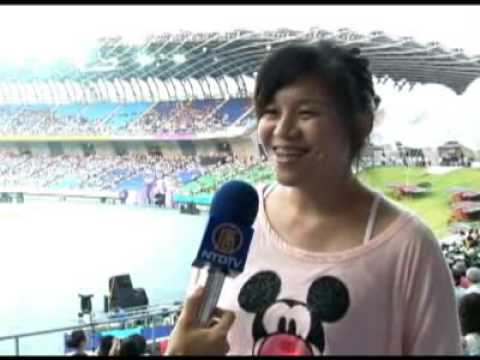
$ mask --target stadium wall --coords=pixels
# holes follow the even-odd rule
[[[157,142],[160,148],[160,150],[165,157],[180,156],[181,154],[181,150],[177,142]]]
[[[230,140],[230,145],[233,153],[243,156],[258,156],[258,152],[256,149],[256,145],[252,140],[250,137],[241,137],[243,138],[239,138]]]
[[[156,152],[160,151],[165,157],[173,157],[182,156],[182,151],[179,141],[148,140],[129,140],[107,141],[102,140],[80,141],[56,141],[24,141],[18,142],[12,141],[4,142],[0,142],[0,151],[5,152],[10,152],[18,154],[29,152],[35,156],[83,155],[94,154],[108,156],[112,155],[131,154],[143,154]],[[196,155],[207,155],[212,152],[219,152],[219,144],[227,143],[234,154],[245,156],[255,155],[255,146],[249,136],[232,139],[218,139],[195,141],[190,142],[194,148]]]
[[[196,145],[197,155],[201,156],[208,155],[208,154],[213,152],[217,152],[217,147],[219,142],[215,141],[199,141]]]
[[[106,142],[100,142],[98,143],[92,144],[96,154],[98,155],[102,155],[106,156],[113,155],[115,154],[115,150],[112,143]]]
[[[63,143],[63,148],[65,152],[65,153],[75,155],[84,155],[84,151],[80,143]]]
[[[53,154],[50,147],[48,143],[34,143],[30,144],[30,151],[33,153],[44,156],[45,155],[49,155]]]

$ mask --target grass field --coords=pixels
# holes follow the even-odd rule
[[[439,238],[444,237],[448,232],[448,226],[447,221],[451,213],[448,201],[451,195],[447,190],[456,187],[462,187],[480,190],[480,169],[465,168],[454,170],[448,173],[435,175],[427,172],[425,168],[405,167],[377,167],[363,171],[359,174],[359,178],[371,187],[381,192],[394,201],[413,211],[425,221]],[[266,182],[274,181],[275,177],[270,167],[264,165],[258,167],[253,171],[247,171],[243,173],[205,176],[188,185],[193,189],[200,184],[205,183],[210,187],[220,184],[233,178],[255,183],[259,181]],[[415,185],[422,182],[428,182],[432,184],[431,193],[422,198],[405,198],[398,200],[393,198],[392,190],[388,185],[393,183]],[[188,186],[184,188],[189,190]]]
[[[480,190],[480,169],[460,169],[441,175],[428,174],[426,170],[421,168],[389,167],[383,167],[366,170],[359,174],[360,179],[370,186],[382,192],[391,199],[410,209],[422,218],[432,229],[438,237],[442,237],[446,235],[448,231],[447,221],[451,212],[448,204],[448,200],[451,194],[447,190],[453,187],[465,187],[477,190]],[[395,200],[391,191],[388,185],[392,183],[402,183],[413,185],[422,182],[430,182],[432,185],[432,193],[422,198],[413,199],[411,198],[404,198],[400,200]]]

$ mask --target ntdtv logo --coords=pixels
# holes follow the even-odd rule
[[[213,230],[212,237],[213,245],[215,250],[220,253],[226,255],[231,255],[240,249],[243,243],[243,236],[242,232],[238,227],[233,224],[221,224]]]
[[[238,273],[243,271],[245,264],[253,233],[253,229],[248,226],[242,226],[229,222],[225,222],[221,219],[211,218],[208,225],[201,244],[197,257],[194,262],[195,266],[202,266],[207,264],[212,267],[216,267],[227,273]]]

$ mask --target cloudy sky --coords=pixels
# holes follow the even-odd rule
[[[464,49],[467,54],[473,55],[480,54],[480,41],[476,38],[480,27],[477,23],[480,16],[480,6],[457,6],[369,5],[356,6],[348,5],[324,6],[306,5],[302,6],[280,5],[261,6],[245,5],[228,6],[224,5],[198,6],[187,5],[177,6],[133,6],[121,5],[111,6],[71,5],[33,6],[1,6],[0,38],[5,56],[20,60],[27,56],[54,57],[61,52],[80,53],[94,39],[101,36],[120,35],[134,40],[143,38],[146,34],[184,30],[195,31],[218,31],[242,28],[257,30],[270,30],[282,27],[301,30],[315,26],[332,31],[345,27],[363,33],[375,30],[382,30],[394,36],[412,36],[419,42],[438,41],[446,47],[459,47]]]

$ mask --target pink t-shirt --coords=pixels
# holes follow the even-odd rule
[[[233,278],[226,278],[218,307],[235,311],[236,319],[229,333],[230,355],[285,355],[289,354],[308,355],[461,355],[461,337],[452,279],[436,239],[430,230],[415,217],[405,211],[384,231],[360,247],[337,253],[312,253],[291,246],[272,229],[265,215],[263,200],[254,226],[255,232],[244,272]],[[199,276],[194,272],[190,286],[190,292],[198,285],[204,283],[206,272],[202,271]]]

